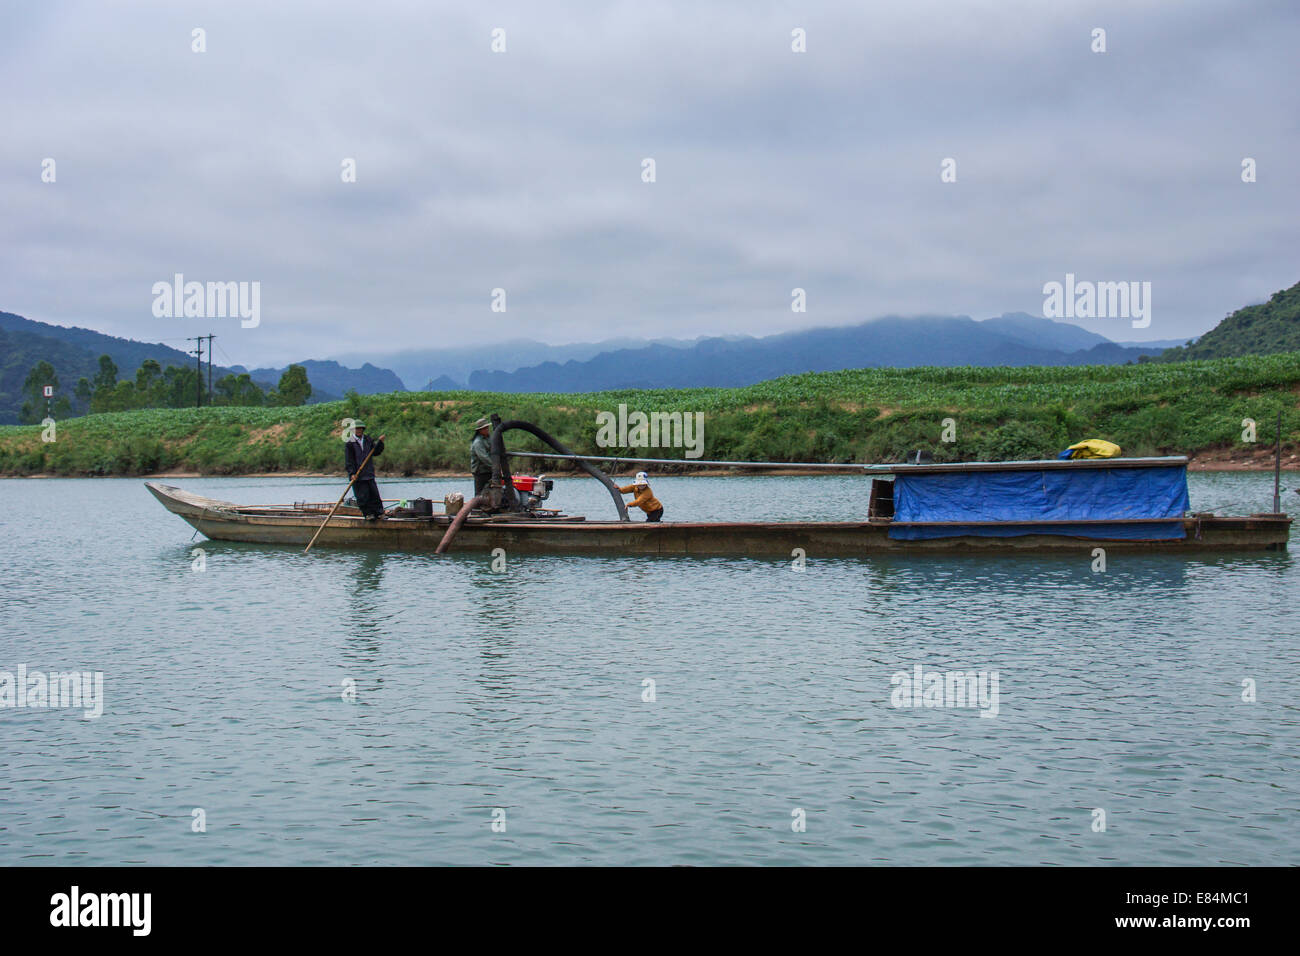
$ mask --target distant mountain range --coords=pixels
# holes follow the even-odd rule
[[[412,384],[437,392],[464,389],[509,392],[580,392],[615,389],[745,385],[793,373],[869,367],[1122,364],[1148,358],[1163,361],[1300,350],[1300,283],[1260,303],[1237,310],[1199,339],[1120,343],[1073,325],[1023,313],[1011,313],[981,321],[965,316],[885,317],[849,326],[809,329],[766,336],[701,337],[693,340],[620,338],[556,346],[521,338],[481,345],[409,350],[383,354],[357,354],[303,362],[313,387],[312,402],[327,401],[353,389],[364,395],[400,391]],[[37,360],[51,361],[65,391],[71,391],[80,376],[93,377],[99,354],[110,354],[125,379],[150,357],[163,365],[193,365],[193,357],[175,348],[111,336],[88,329],[55,326],[0,311],[0,423],[16,423],[23,380]],[[284,368],[214,368],[214,380],[230,372],[246,372],[266,388],[275,387]]]
[[[1014,313],[980,322],[964,317],[887,318],[846,327],[806,330],[761,338],[749,336],[701,337],[694,339],[615,339],[555,346],[523,338],[485,345],[382,353],[348,353],[336,357],[349,365],[363,360],[394,369],[408,385],[425,391],[484,390],[517,392],[536,390],[579,392],[626,387],[660,387],[717,384],[746,384],[789,372],[875,365],[978,364],[1045,364],[1054,365],[1123,363],[1185,342],[1181,339],[1139,343],[1117,343],[1079,327],[1022,313]],[[934,334],[953,334],[948,361],[938,361],[931,347]],[[878,351],[883,343],[890,345],[887,353]]]
[[[429,391],[465,389],[474,372],[496,370],[510,371],[544,362],[586,361],[602,353],[645,347],[656,344],[686,348],[701,340],[625,338],[607,339],[593,342],[556,345],[520,338],[497,341],[484,345],[416,349],[382,353],[345,353],[333,357],[347,366],[367,362],[391,369],[412,388]]]
[[[1160,354],[1168,343],[1125,346],[1075,326],[1017,312],[981,322],[965,316],[886,317],[851,326],[809,329],[757,338],[703,339],[686,348],[654,345],[604,352],[584,361],[546,362],[509,371],[476,371],[469,376],[470,389],[506,392],[577,392],[629,388],[642,388],[746,385],[788,374],[868,367],[1121,364]]]

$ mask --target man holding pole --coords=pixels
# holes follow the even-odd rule
[[[349,478],[353,480],[353,486],[358,506],[367,521],[379,520],[384,517],[382,501],[375,477],[373,458],[383,454],[385,436],[381,435],[377,441],[364,434],[366,426],[357,420],[354,424],[354,432],[345,443],[345,465]]]

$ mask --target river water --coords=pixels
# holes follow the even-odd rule
[[[103,716],[38,706],[0,708],[0,864],[1294,864],[1300,862],[1300,622],[1297,561],[1286,553],[1235,556],[1111,555],[1104,573],[1080,556],[929,556],[793,562],[772,560],[513,556],[496,572],[489,557],[367,553],[208,543],[152,499],[139,480],[2,480],[0,672],[102,671]],[[854,477],[656,479],[669,519],[850,519],[865,513],[866,482]],[[896,707],[894,674],[964,671],[997,674],[997,707]],[[322,479],[201,479],[172,481],[202,494],[250,504],[334,499],[341,483]],[[1271,509],[1271,474],[1192,474],[1192,508],[1243,514]],[[558,480],[553,503],[572,512],[608,518],[613,506],[592,480]],[[464,480],[381,481],[386,498],[470,491]]]

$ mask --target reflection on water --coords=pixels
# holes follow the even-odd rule
[[[611,863],[1228,864],[1295,863],[1300,847],[1297,807],[1297,569],[1291,555],[1110,554],[1102,574],[1087,555],[809,557],[804,571],[781,559],[509,556],[499,572],[488,555],[389,554],[202,542],[207,570],[192,571],[190,530],[133,481],[5,481],[5,532],[24,547],[1,550],[0,669],[81,667],[105,672],[106,714],[94,722],[54,709],[0,709],[6,775],[0,782],[0,863]],[[655,490],[675,518],[851,518],[861,506],[860,479],[656,479]],[[998,671],[1001,700],[996,719],[966,709],[892,707],[891,676],[912,669]],[[1271,475],[1192,475],[1193,508],[1244,513],[1268,507]],[[186,486],[238,502],[322,500],[336,493],[337,482],[207,479]],[[606,517],[610,502],[594,481],[561,480],[554,495],[566,510]],[[388,495],[440,497],[464,481],[381,482]],[[209,832],[189,833],[192,808],[206,808]],[[806,810],[807,833],[790,831],[793,808]],[[507,811],[507,833],[491,832],[494,809]],[[1092,832],[1094,809],[1106,809],[1108,832]]]
[[[386,596],[382,590],[385,556],[378,552],[364,552],[348,556],[344,559],[348,565],[345,579],[350,586],[336,597],[348,627],[349,638],[345,650],[345,660],[360,665],[375,663],[379,657],[383,634],[389,629],[390,617],[385,611]],[[376,676],[376,682],[382,682],[382,676]]]

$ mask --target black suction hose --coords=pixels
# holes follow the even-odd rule
[[[494,477],[501,480],[506,503],[516,500],[503,440],[503,432],[515,429],[527,431],[563,455],[573,456],[582,470],[601,481],[611,493],[621,521],[631,521],[621,493],[611,478],[562,444],[549,434],[530,422],[519,420],[500,421],[498,416],[494,414],[491,419],[494,426],[490,440],[490,449],[494,464]]]

